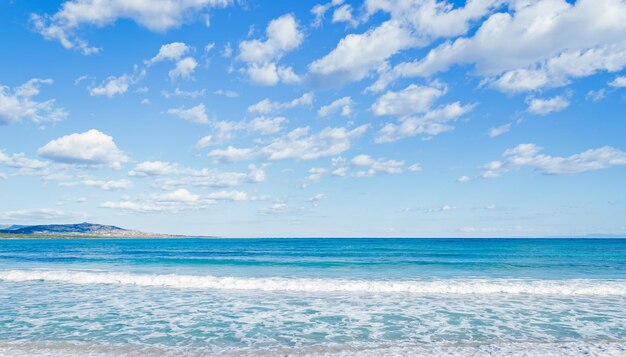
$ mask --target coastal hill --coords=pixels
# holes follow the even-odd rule
[[[60,237],[58,238],[67,237],[114,238],[176,238],[181,236],[161,234],[125,229],[115,226],[90,223],[85,222],[77,224],[61,224],[39,225],[16,225],[0,227],[0,237]]]

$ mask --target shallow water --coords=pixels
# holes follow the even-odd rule
[[[204,355],[208,354],[257,355],[540,355],[624,355],[626,351],[626,240],[566,240],[360,239],[288,239],[190,240],[97,240],[0,241],[0,354],[9,355]]]

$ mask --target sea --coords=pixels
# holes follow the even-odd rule
[[[532,356],[626,356],[626,239],[293,239],[114,239],[0,240],[0,356]]]

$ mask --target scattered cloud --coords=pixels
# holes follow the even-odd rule
[[[35,78],[13,89],[0,85],[0,125],[14,123],[23,120],[29,120],[35,123],[50,122],[59,121],[67,117],[68,113],[65,109],[56,107],[56,103],[54,99],[38,102],[32,98],[36,96],[40,93],[39,87],[43,84],[50,85],[54,82],[50,79],[39,79]]]
[[[460,183],[465,183],[470,181],[472,179],[468,176],[465,175],[458,177],[456,181]]]
[[[29,222],[36,222],[45,221],[68,218],[74,216],[64,212],[64,211],[52,209],[44,208],[38,208],[36,209],[29,209],[19,210],[0,212],[0,220],[9,221],[16,221],[24,223]]]
[[[62,182],[58,184],[62,187],[86,186],[98,188],[106,191],[117,190],[125,190],[131,188],[132,182],[128,180],[111,180],[89,179],[84,179],[79,181]]]
[[[209,121],[208,115],[206,113],[206,108],[204,104],[200,104],[193,107],[187,108],[186,107],[172,108],[167,111],[168,114],[175,115],[185,120],[196,123],[201,124],[207,124]]]
[[[46,14],[32,14],[31,19],[34,29],[47,39],[60,42],[62,46],[68,49],[76,49],[87,55],[99,52],[99,48],[93,47],[85,40],[75,35],[80,28],[86,26],[103,27],[114,23],[120,19],[129,19],[151,31],[162,32],[178,27],[194,17],[193,15],[210,8],[225,7],[233,2],[229,0],[162,0],[157,4],[148,0],[141,0],[129,2],[124,0],[68,0],[63,3],[58,11],[52,15]]]
[[[112,137],[94,129],[85,132],[67,135],[51,141],[38,150],[38,154],[43,157],[61,163],[83,165],[106,165],[117,169],[130,160],[115,144]]]
[[[626,3],[612,0],[582,0],[572,3],[565,0],[548,1],[520,1],[509,4],[510,12],[497,12],[489,16],[480,26],[471,37],[462,37],[452,41],[447,41],[433,49],[423,58],[398,64],[390,69],[383,71],[377,83],[372,87],[380,90],[397,77],[428,77],[458,64],[474,65],[476,74],[484,77],[487,84],[503,92],[515,93],[568,85],[572,79],[584,77],[603,71],[617,72],[626,66],[626,42],[622,35],[625,29]],[[489,3],[485,1],[468,3],[467,8],[473,5]],[[615,15],[607,18],[607,12]],[[442,27],[446,22],[438,22]]]
[[[151,59],[145,61],[146,64],[151,65],[165,60],[170,61],[177,61],[181,59],[185,55],[189,53],[193,49],[185,43],[179,42],[172,42],[161,46],[158,54]]]
[[[626,87],[626,76],[617,76],[613,81],[609,83],[609,86],[616,88],[622,88]]]
[[[509,132],[512,126],[512,123],[508,123],[497,127],[491,128],[488,133],[489,137],[494,138]]]
[[[563,110],[569,106],[570,102],[565,98],[561,96],[554,96],[556,97],[546,99],[536,98],[531,98],[527,99],[528,107],[527,111],[534,114],[541,115],[546,115],[552,112],[558,112]]]
[[[288,109],[294,108],[300,106],[311,106],[314,98],[313,93],[309,92],[304,94],[300,97],[296,98],[291,101],[287,102],[275,102],[270,100],[266,98],[259,102],[248,107],[248,112],[254,113],[267,114],[277,112]]]
[[[277,63],[285,54],[299,47],[303,41],[304,35],[300,29],[295,17],[291,14],[286,14],[271,21],[266,28],[266,40],[255,39],[242,41],[239,45],[239,53],[237,59],[248,64],[246,71],[251,81],[257,84],[271,86],[276,84],[280,81],[287,83],[292,83],[299,82],[299,78],[293,71],[291,67],[278,66]]]
[[[493,161],[483,166],[482,178],[491,178],[500,176],[505,173],[525,167],[532,168],[541,173],[552,175],[560,175],[573,174],[610,168],[610,167],[626,165],[626,153],[613,147],[607,146],[595,149],[591,149],[583,152],[566,157],[552,156],[541,154],[542,148],[534,144],[521,144],[513,148],[506,150],[503,155],[503,160],[499,161]]]
[[[339,111],[339,115],[344,116],[350,116],[353,112],[353,107],[354,103],[350,96],[346,96],[336,100],[329,104],[324,106],[320,107],[318,111],[318,117],[326,117],[330,115],[333,115]]]
[[[129,173],[130,176],[142,177],[151,176],[160,176],[172,174],[178,172],[178,165],[173,163],[158,161],[147,161],[136,164],[135,166]]]

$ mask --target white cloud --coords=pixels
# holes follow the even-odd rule
[[[321,194],[317,194],[310,198],[309,199],[310,202],[319,202],[326,199],[327,198],[326,194],[320,193]]]
[[[7,155],[0,149],[0,163],[11,168],[14,168],[18,170],[18,174],[25,175],[38,175],[47,174],[49,166],[47,162],[42,161],[28,158],[24,153],[15,154],[11,155]]]
[[[305,160],[313,160],[318,158],[338,155],[350,148],[352,140],[362,135],[368,129],[369,125],[363,125],[351,130],[341,127],[334,128],[330,127],[323,129],[318,134],[308,135],[309,127],[303,127],[295,129],[283,136],[275,139],[268,145],[261,149],[261,153],[267,156],[268,160],[282,160],[286,159]]]
[[[89,92],[91,96],[105,96],[110,98],[114,96],[123,94],[127,92],[129,88],[129,86],[135,82],[135,79],[129,75],[125,74],[118,77],[110,77],[99,86],[93,87],[88,88]]]
[[[166,98],[178,97],[189,98],[193,98],[193,99],[204,96],[205,92],[205,89],[192,91],[184,91],[177,87],[173,92],[165,91],[165,90],[160,93]]]
[[[106,191],[117,190],[124,190],[130,188],[132,184],[132,182],[128,180],[110,180],[88,179],[84,179],[79,181],[65,182],[61,182],[58,186],[67,187],[72,187],[81,185],[85,186],[98,188]]]
[[[567,99],[560,96],[556,96],[548,99],[534,98],[529,98],[528,103],[528,107],[527,111],[534,114],[540,115],[544,115],[548,114],[552,112],[558,112],[563,110],[568,107],[570,103]]]
[[[171,174],[178,172],[178,165],[173,163],[158,161],[146,161],[135,165],[136,166],[129,173],[130,176],[144,177],[149,176],[159,176]]]
[[[57,162],[64,163],[86,165],[107,165],[116,168],[120,168],[122,164],[128,162],[129,158],[118,148],[111,137],[97,130],[93,129],[86,132],[67,135],[51,141],[37,151],[39,155]]]
[[[401,116],[419,113],[423,113],[429,110],[434,102],[446,93],[447,89],[446,86],[440,83],[434,83],[430,86],[420,86],[413,84],[398,92],[388,91],[383,95],[372,105],[371,109],[374,114],[378,116],[385,115],[390,115]]]
[[[408,170],[411,172],[418,172],[422,171],[422,166],[420,164],[416,163],[408,167]]]
[[[187,80],[192,79],[193,74],[197,66],[197,61],[191,57],[187,57],[182,59],[177,62],[175,68],[169,71],[168,75],[172,81],[176,80],[178,78],[186,79]]]
[[[224,96],[230,98],[235,98],[239,96],[240,95],[236,92],[231,90],[224,90],[220,89],[213,92],[214,94]]]
[[[404,172],[404,161],[375,159],[368,155],[362,155],[355,156],[351,161],[352,165],[358,168],[358,171],[352,175],[358,177],[370,177],[379,173],[394,174],[400,174]]]
[[[258,151],[257,153],[256,150],[249,148],[237,148],[229,145],[226,149],[219,149],[211,150],[207,155],[221,162],[228,163],[238,161],[248,160],[252,159],[258,155]]]
[[[359,22],[353,17],[352,10],[352,6],[348,4],[344,4],[333,11],[332,22],[335,23],[344,22],[353,27],[355,27]]]
[[[152,31],[161,32],[178,27],[198,13],[208,8],[227,6],[233,2],[229,0],[161,0],[157,2],[146,0],[129,1],[123,0],[68,0],[62,4],[59,11],[52,15],[44,14],[34,14],[30,16],[35,29],[47,39],[59,41],[67,49],[77,49],[86,54],[96,53],[99,49],[91,46],[84,40],[75,35],[78,29],[86,25],[101,27],[115,23],[119,19],[129,19]]]
[[[373,70],[386,67],[388,59],[398,53],[409,48],[426,46],[437,38],[458,36],[467,32],[471,21],[480,18],[493,10],[494,6],[501,2],[496,0],[474,1],[468,2],[465,7],[455,8],[448,3],[434,0],[369,0],[365,2],[368,17],[379,11],[391,14],[391,19],[361,34],[350,34],[340,40],[335,49],[325,56],[308,65],[311,73],[333,81],[353,81],[360,80],[366,76]],[[339,11],[337,20],[341,18],[348,19],[347,11]],[[318,11],[323,15],[321,7]]]
[[[318,111],[318,116],[322,117],[326,117],[332,115],[338,111],[341,116],[350,116],[353,112],[353,106],[354,104],[350,96],[346,96],[336,100],[329,104],[324,106],[320,107]]]
[[[238,191],[220,191],[218,192],[214,192],[206,196],[209,199],[219,201],[246,201],[250,198],[246,192]]]
[[[311,106],[313,102],[313,93],[309,92],[304,94],[300,97],[296,98],[289,102],[274,102],[266,98],[259,102],[248,107],[249,112],[265,114],[293,108],[300,106]]]
[[[319,182],[321,179],[328,171],[327,169],[320,167],[315,167],[308,170],[308,174],[309,174],[305,179],[306,181],[313,182]]]
[[[187,108],[183,107],[177,108],[172,108],[167,111],[168,114],[176,115],[182,119],[192,122],[202,124],[207,124],[209,121],[208,117],[206,113],[206,108],[204,104],[200,104],[193,107]]]
[[[289,207],[287,204],[283,203],[277,203],[267,207],[263,208],[259,210],[259,213],[265,215],[281,214],[286,213],[289,211]]]
[[[23,223],[58,219],[67,218],[70,216],[63,211],[45,208],[40,208],[36,209],[31,209],[8,211],[4,212],[0,212],[0,220],[16,221],[25,222]]]
[[[146,64],[153,64],[165,60],[176,61],[191,51],[192,48],[186,44],[181,42],[173,42],[161,46],[158,54],[151,59],[146,61],[145,60]]]
[[[468,176],[464,175],[462,176],[461,176],[457,178],[457,182],[461,183],[465,183],[470,181],[472,179]]]
[[[506,150],[503,155],[504,159],[501,161],[493,161],[483,166],[483,171],[482,176],[485,178],[497,177],[505,173],[525,167],[533,168],[541,173],[555,175],[573,174],[609,168],[615,166],[619,166],[626,165],[626,153],[613,147],[607,146],[595,149],[591,149],[568,157],[551,156],[540,153],[542,148],[534,144],[520,144],[514,148]]]
[[[626,87],[626,76],[618,76],[611,82],[608,84],[612,87],[618,88],[622,88]]]
[[[265,135],[274,134],[282,130],[284,124],[287,120],[282,117],[258,117],[248,121],[231,122],[229,121],[220,121],[212,123],[213,129],[212,134],[205,136],[198,141],[196,145],[197,148],[204,148],[209,146],[223,144],[229,142],[232,138],[235,132],[241,131],[258,133]]]
[[[504,134],[511,130],[512,123],[508,123],[497,127],[491,128],[488,133],[489,137],[493,138]]]
[[[388,58],[405,48],[415,46],[415,41],[406,30],[394,21],[388,21],[362,34],[351,34],[342,39],[335,48],[327,55],[311,63],[308,68],[312,74],[324,77],[329,80],[340,82],[360,80],[370,73],[370,71],[383,65]]]
[[[458,101],[429,111],[421,115],[400,117],[397,124],[391,123],[386,124],[378,133],[375,139],[375,143],[386,143],[396,141],[408,137],[419,135],[435,136],[453,129],[453,127],[450,123],[473,109],[475,105],[462,105]]]
[[[233,202],[237,201],[260,200],[265,197],[250,197],[246,192],[238,191],[224,191],[214,192],[207,195],[200,195],[192,192],[185,188],[179,188],[163,194],[158,194],[139,196],[117,202],[109,201],[102,203],[99,207],[121,210],[136,213],[156,213],[160,212],[175,213],[190,210],[196,210],[203,209],[222,201],[228,201]]]
[[[192,193],[186,189],[181,188],[174,191],[160,196],[161,199],[167,201],[190,202],[197,202],[200,198],[200,196]]]
[[[316,4],[310,11],[315,17],[311,27],[321,27],[326,12],[333,7],[343,4],[344,0],[333,0],[325,4]]]
[[[42,84],[50,85],[54,82],[50,79],[32,79],[22,85],[12,89],[8,87],[0,85],[0,125],[12,123],[25,119],[38,123],[49,121],[58,121],[66,118],[68,114],[65,109],[55,107],[55,99],[39,102],[31,99],[39,94],[39,86]]]
[[[248,63],[268,63],[281,57],[286,53],[298,47],[303,42],[303,35],[298,28],[298,25],[293,15],[287,14],[273,20],[268,25],[266,29],[266,40],[262,41],[257,39],[248,41],[242,41],[239,45],[240,52],[238,59]]]
[[[378,84],[372,87],[379,90],[397,77],[430,76],[437,72],[446,70],[456,64],[469,64],[475,66],[475,73],[487,78],[487,83],[504,92],[518,92],[567,85],[572,79],[589,76],[601,71],[616,72],[626,67],[626,41],[623,34],[626,29],[626,2],[615,0],[580,0],[573,4],[565,0],[544,1],[517,1],[509,5],[510,12],[497,12],[485,20],[472,37],[459,38],[452,42],[446,42],[431,50],[425,58],[410,62],[402,63],[382,75]]]
[[[265,181],[265,165],[259,167],[252,164],[248,166],[248,172],[227,172],[210,169],[203,169],[183,168],[174,173],[162,174],[176,177],[161,179],[154,184],[161,189],[173,189],[182,186],[207,187],[230,187],[239,186],[248,183],[259,183]]]
[[[266,29],[266,40],[260,40],[258,39],[243,41],[239,44],[239,56],[236,58],[248,64],[247,72],[252,82],[263,85],[275,85],[281,80],[286,83],[295,83],[300,81],[299,77],[296,75],[291,67],[287,67],[277,66],[277,62],[287,53],[299,47],[303,41],[304,35],[300,30],[294,15],[288,14],[272,20],[268,25]]]

